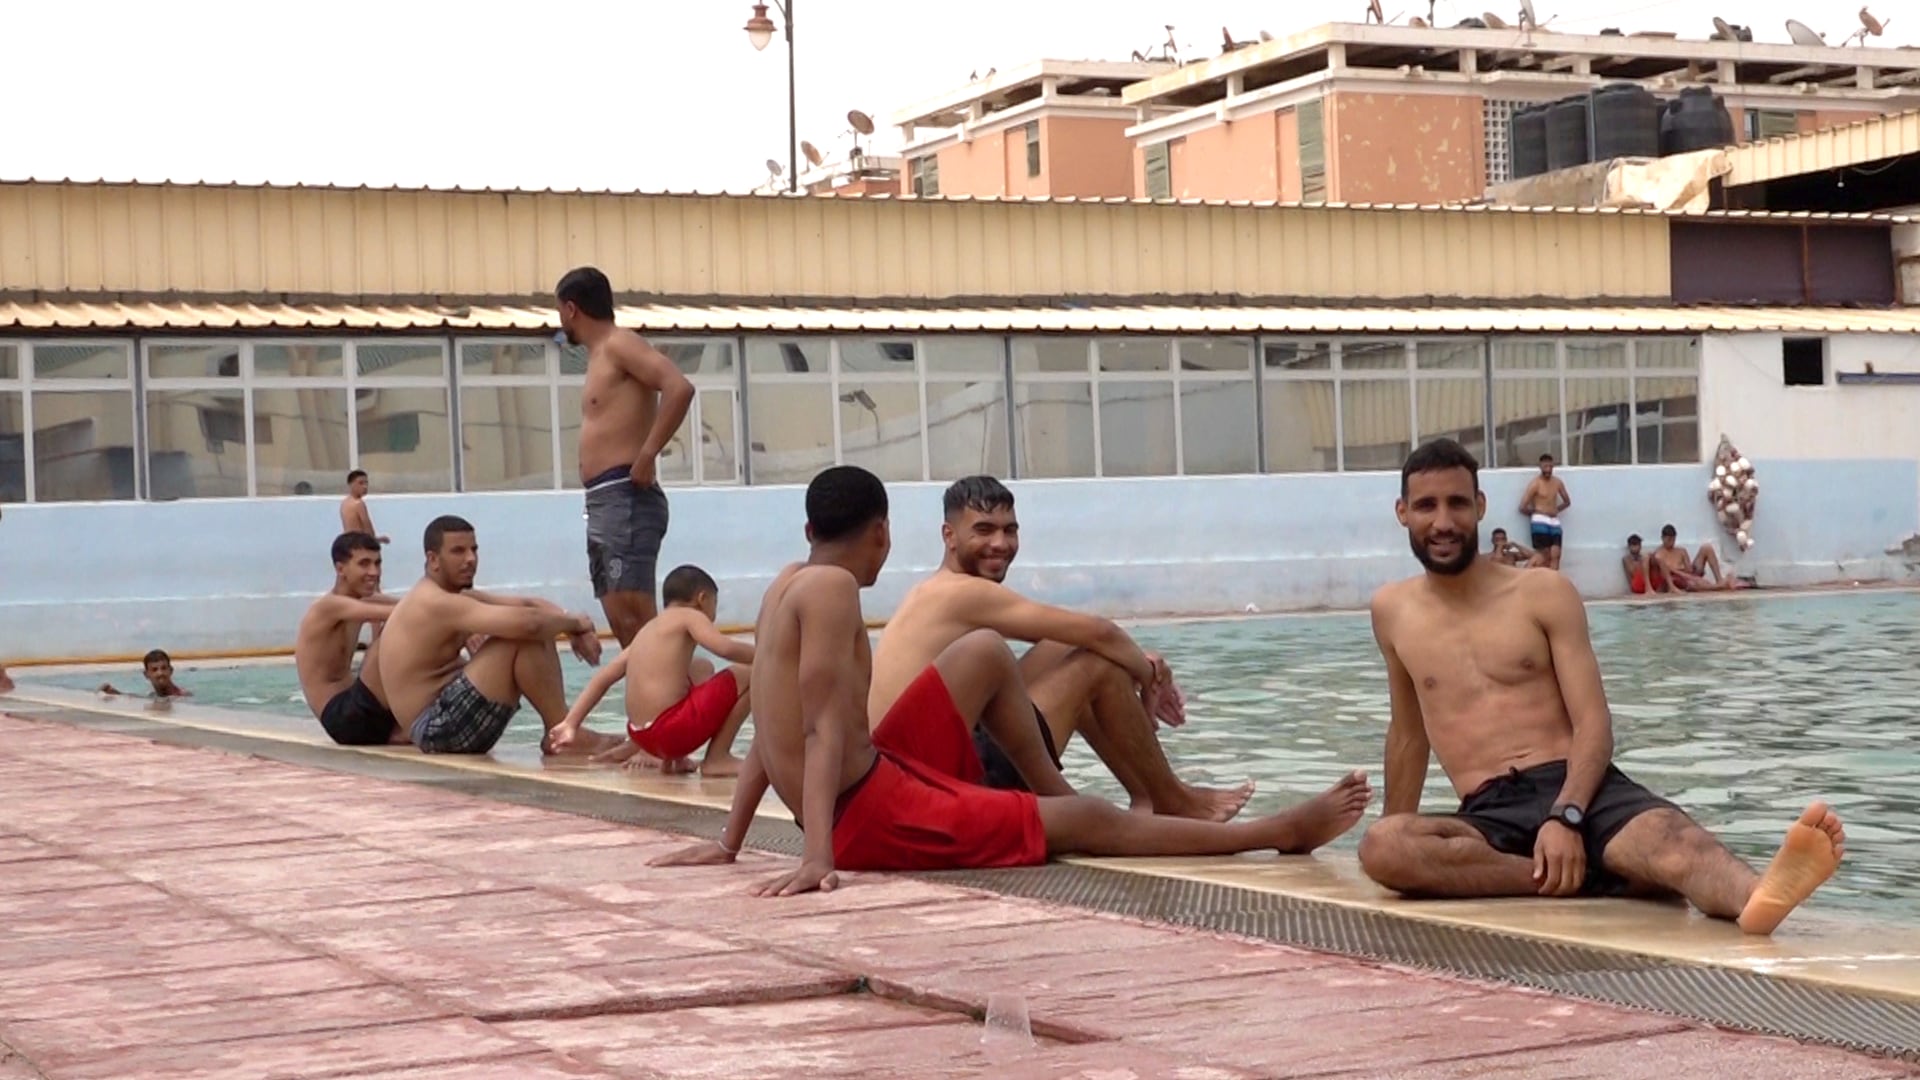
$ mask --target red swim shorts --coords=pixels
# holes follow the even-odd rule
[[[628,724],[629,737],[646,753],[665,761],[688,756],[713,739],[739,701],[738,686],[732,670],[721,670],[706,681],[694,687],[684,699],[661,713],[652,723],[643,728]]]
[[[878,755],[870,773],[840,795],[836,808],[834,830],[835,866],[852,871],[901,871],[1037,866],[1047,861],[1047,846],[1036,797],[1031,792],[989,789],[973,782],[984,775],[967,722],[960,716],[937,670],[930,665],[897,701],[872,736]]]
[[[1648,588],[1647,576],[1643,570],[1635,570],[1630,580],[1630,591],[1635,594],[1645,594]]]

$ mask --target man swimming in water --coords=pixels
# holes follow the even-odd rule
[[[141,672],[150,685],[152,698],[160,700],[193,696],[191,692],[179,686],[174,680],[174,670],[170,656],[162,649],[153,649],[143,656]],[[111,696],[126,696],[110,683],[104,683],[97,692]]]
[[[1383,587],[1372,599],[1373,628],[1388,671],[1392,707],[1385,754],[1385,813],[1361,839],[1360,864],[1373,881],[1402,894],[1429,897],[1680,895],[1708,916],[1735,920],[1747,933],[1768,934],[1835,871],[1845,847],[1841,820],[1823,803],[1814,801],[1794,824],[1766,873],[1758,874],[1673,804],[1637,785],[1611,763],[1614,746],[1610,714],[1581,599],[1573,584],[1560,575],[1521,574],[1474,557],[1485,507],[1473,456],[1452,439],[1421,446],[1405,461],[1396,512],[1425,574]],[[1418,814],[1429,754],[1435,756],[1463,802],[1454,814]]]
[[[942,650],[972,631],[986,629],[1006,639],[1035,643],[1019,661],[1020,673],[1038,713],[1038,730],[1056,767],[1070,738],[1078,730],[1127,791],[1134,810],[1217,821],[1232,819],[1252,796],[1252,782],[1225,791],[1191,786],[1175,775],[1155,732],[1156,714],[1175,725],[1184,722],[1184,710],[1166,660],[1143,650],[1114,621],[1033,602],[1003,585],[1020,545],[1013,493],[991,476],[972,476],[954,482],[944,494],[943,567],[910,590],[888,620],[876,650],[867,716],[878,722]],[[975,732],[988,787],[1020,789],[1025,786],[1005,751],[982,729]]]
[[[1545,565],[1557,570],[1561,565],[1563,533],[1559,515],[1572,506],[1572,502],[1564,481],[1553,476],[1555,462],[1552,454],[1542,454],[1539,460],[1539,474],[1527,483],[1520,502],[1520,512],[1529,516],[1533,549],[1546,559]]]
[[[1039,865],[1051,856],[1072,853],[1123,856],[1227,854],[1253,850],[1311,851],[1353,827],[1371,796],[1363,775],[1356,772],[1307,803],[1256,821],[1221,823],[1130,813],[1097,798],[1074,795],[1046,754],[1012,652],[990,631],[972,631],[942,651],[897,701],[890,715],[870,732],[866,712],[872,661],[859,593],[875,581],[890,551],[887,494],[877,476],[855,466],[836,466],[816,475],[805,494],[809,559],[783,569],[766,591],[756,626],[752,698],[756,729],[722,837],[654,860],[655,866],[732,862],[769,784],[805,831],[800,866],[755,890],[763,896],[835,889],[839,870],[901,871]],[[1034,790],[1011,791],[982,788],[971,729],[986,723]]]
[[[368,648],[358,674],[352,664],[362,625],[384,623],[397,600],[381,592],[382,552],[380,539],[369,533],[349,530],[336,538],[330,550],[337,578],[332,589],[312,603],[298,624],[294,654],[299,681],[308,706],[331,739],[342,745],[404,744],[406,740],[385,699],[379,676],[380,642],[376,639]]]
[[[474,527],[462,518],[446,514],[431,521],[424,532],[425,576],[392,608],[381,642],[381,678],[393,712],[412,743],[427,753],[488,754],[526,697],[550,731],[564,720],[568,710],[555,638],[566,634],[577,658],[595,665],[602,654],[596,628],[589,616],[568,613],[545,600],[488,595],[472,588],[479,560]],[[619,745],[619,737],[584,731],[574,741],[574,749],[593,754]],[[467,660],[460,654],[476,634],[485,637]]]

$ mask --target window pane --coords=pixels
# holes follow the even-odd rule
[[[1346,381],[1341,386],[1344,466],[1347,471],[1398,470],[1411,449],[1412,437],[1409,404],[1409,383],[1401,380],[1384,381]]]
[[[1697,379],[1689,377],[1636,378],[1636,427],[1639,450],[1638,461],[1643,464],[1696,463],[1702,461],[1698,423]]]
[[[1556,369],[1555,342],[1551,340],[1531,339],[1496,341],[1492,348],[1493,367],[1497,371],[1511,370],[1540,371],[1552,371]]]
[[[208,343],[193,345],[154,345],[147,350],[148,375],[156,379],[185,378],[237,378],[240,373],[240,346],[231,344]]]
[[[553,431],[551,390],[543,386],[468,387],[461,390],[461,418],[464,489],[469,491],[548,490],[553,488]]]
[[[1337,469],[1334,383],[1330,380],[1291,380],[1269,379],[1264,386],[1266,472],[1272,473],[1331,472]]]
[[[1263,343],[1264,365],[1269,372],[1284,371],[1328,371],[1332,370],[1331,345],[1325,342],[1268,341]]]
[[[1016,449],[1019,476],[1034,478],[1093,477],[1094,461],[1091,384],[1071,382],[1016,383],[1014,392]]]
[[[839,342],[841,373],[887,373],[913,376],[917,369],[915,343],[911,340],[896,340],[841,338]]]
[[[588,352],[583,346],[561,345],[559,358],[561,375],[578,377],[585,375]]]
[[[54,345],[41,343],[33,346],[33,373],[36,380],[81,379],[114,379],[125,380],[130,378],[130,347],[123,344]]]
[[[274,377],[345,377],[344,347],[337,343],[296,343],[292,344],[258,344],[253,347],[255,375]]]
[[[948,481],[979,473],[1004,478],[1008,473],[1005,394],[1002,379],[974,381],[929,381],[926,388],[929,449],[931,479]]]
[[[26,498],[24,410],[22,393],[17,391],[0,391],[0,502],[23,502]]]
[[[735,371],[735,347],[732,341],[713,339],[715,340],[656,342],[656,347],[679,367],[682,373],[691,377],[698,375],[719,376],[732,375]]]
[[[755,485],[807,483],[821,470],[834,464],[834,438],[835,408],[830,388],[825,382],[756,381],[750,386],[748,401],[752,478]]]
[[[360,388],[357,392],[358,466],[379,477],[382,492],[443,492],[452,490],[451,459],[451,433],[448,417],[448,390],[441,388]]]
[[[1003,372],[1004,348],[1001,339],[986,337],[963,337],[942,335],[922,339],[925,370],[931,374],[972,374],[1000,376]]]
[[[1250,380],[1218,381],[1187,379],[1179,386],[1185,475],[1219,475],[1257,472],[1258,442],[1254,385]],[[1183,364],[1189,355],[1183,348]]]
[[[407,377],[444,378],[446,373],[444,350],[439,344],[393,344],[369,342],[359,342],[355,349],[358,374],[364,378]]]
[[[1406,351],[1403,342],[1391,341],[1387,342],[1349,342],[1344,344],[1341,353],[1341,364],[1345,371],[1403,371],[1406,366]]]
[[[1014,369],[1016,373],[1032,373],[1050,372],[1084,374],[1089,370],[1089,342],[1081,338],[1026,338],[1013,341]]]
[[[1635,344],[1635,368],[1640,371],[1661,370],[1693,373],[1698,371],[1698,359],[1695,339],[1685,337],[1639,338]]]
[[[1562,456],[1561,435],[1560,384],[1557,378],[1498,379],[1493,384],[1493,404],[1495,420],[1495,466],[1509,467],[1535,464],[1542,453]]]
[[[699,422],[699,392],[696,388],[696,394],[680,424],[656,460],[656,479],[659,484],[686,485],[695,481],[694,462],[695,446],[693,433]]]
[[[39,392],[33,393],[34,429],[32,442],[35,471],[35,500],[41,502],[129,499],[135,498],[134,421],[133,395],[130,390]]]
[[[1627,365],[1625,341],[1587,340],[1583,341],[1567,341],[1566,346],[1566,362],[1569,370],[1625,370]]]
[[[701,388],[697,398],[702,428],[701,445],[704,458],[701,480],[703,484],[737,484],[741,481],[740,459],[735,406],[735,392],[717,388]]]
[[[526,376],[544,376],[547,372],[546,349],[544,343],[532,342],[462,343],[460,350],[463,375],[476,377],[517,375]]]
[[[1479,379],[1421,379],[1416,385],[1417,426],[1416,441],[1422,442],[1439,437],[1450,437],[1460,443],[1485,466],[1485,383]]]
[[[243,497],[248,495],[246,429],[243,391],[236,388],[229,390],[150,391],[146,394],[149,453],[149,494],[153,500],[220,497]]]
[[[559,437],[561,460],[561,485],[563,489],[579,489],[583,487],[578,464],[578,450],[583,392],[582,387],[561,385],[557,390],[560,432]]]
[[[1175,387],[1170,381],[1107,381],[1100,383],[1102,474],[1106,476],[1169,476],[1177,474],[1174,425]]]
[[[829,342],[824,338],[787,340],[748,339],[747,354],[749,375],[814,373],[824,376],[830,373]]]
[[[348,421],[348,392],[343,388],[255,389],[253,396],[257,493],[262,496],[331,493],[340,489],[351,466]]]
[[[18,347],[0,343],[0,380],[12,380],[20,378],[20,357]]]
[[[1432,371],[1480,372],[1484,370],[1482,342],[1476,340],[1458,341],[1433,340],[1416,342],[1416,366],[1418,370]]]
[[[856,382],[843,375],[839,385],[839,418],[843,462],[865,468],[887,481],[917,481],[923,479],[918,382]]]
[[[1626,440],[1628,416],[1629,388],[1627,378],[1568,379],[1565,386],[1565,421],[1568,432],[1568,465],[1628,464],[1631,460],[1630,446]]]
[[[1171,370],[1172,356],[1172,344],[1171,339],[1129,338],[1125,339],[1105,339],[1097,342],[1097,359],[1100,372],[1165,372]]]
[[[1183,371],[1228,372],[1251,373],[1253,365],[1253,344],[1250,339],[1234,338],[1195,338],[1180,340],[1179,345],[1180,364]]]

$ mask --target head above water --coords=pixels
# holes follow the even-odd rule
[[[614,321],[613,295],[609,279],[603,272],[590,265],[569,270],[556,285],[556,302],[562,329],[569,343],[577,346],[593,338],[596,330]]]
[[[1401,524],[1407,528],[1410,548],[1429,574],[1452,577],[1471,569],[1478,556],[1478,526],[1485,513],[1485,498],[1477,486],[1478,460],[1454,439],[1440,438],[1421,445],[1405,460],[1401,476],[1401,497],[1396,503],[1396,514]]]
[[[852,572],[863,588],[873,585],[891,549],[887,494],[883,483],[874,474],[858,466],[844,465],[826,468],[810,482],[805,496],[806,534],[813,552],[810,562],[837,564]]]
[[[157,693],[171,693],[175,688],[173,677],[173,665],[169,655],[162,649],[153,649],[143,656],[143,675]]]
[[[464,519],[453,515],[441,515],[429,523],[424,532],[424,550],[426,558],[426,575],[442,588],[457,592],[471,588],[477,575],[478,547],[474,526]]]
[[[1555,464],[1553,456],[1549,453],[1543,453],[1538,461],[1540,476],[1548,478],[1552,476]]]
[[[950,485],[943,496],[944,519],[942,530],[946,566],[952,570],[998,582],[1003,581],[1019,550],[1019,530],[1013,493],[998,480],[985,474],[962,478]]]
[[[356,497],[364,497],[367,493],[369,485],[368,473],[360,469],[353,469],[347,476],[347,488],[350,494]]]
[[[332,545],[331,554],[336,573],[336,588],[344,588],[349,595],[363,599],[380,591],[383,559],[381,546],[376,537],[360,531],[349,531],[338,535]]]
[[[698,566],[687,564],[674,568],[661,582],[661,602],[668,607],[684,606],[700,609],[710,620],[716,616],[718,585],[708,573]]]

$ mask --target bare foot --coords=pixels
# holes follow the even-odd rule
[[[1371,789],[1363,772],[1354,771],[1315,798],[1266,819],[1273,824],[1276,832],[1275,846],[1282,854],[1304,854],[1324,845],[1351,829],[1360,819],[1371,799]]]
[[[1785,840],[1736,921],[1743,931],[1753,934],[1771,934],[1790,912],[1802,903],[1834,873],[1844,853],[1844,831],[1840,819],[1823,802],[1814,802],[1789,829]]]
[[[661,760],[643,751],[637,751],[626,760],[623,766],[625,770],[634,772],[659,771],[662,764]]]
[[[703,777],[717,779],[739,776],[743,763],[741,759],[728,753],[706,758],[700,766],[700,772]]]
[[[669,775],[681,775],[695,772],[697,767],[689,757],[681,757],[673,759],[661,761],[659,766],[661,773]]]

